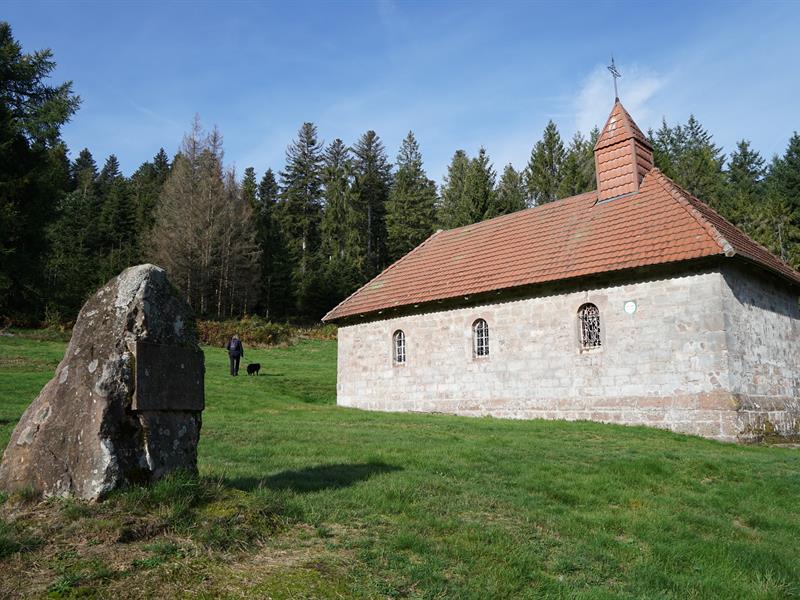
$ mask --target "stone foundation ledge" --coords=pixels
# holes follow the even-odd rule
[[[421,401],[388,400],[384,401],[360,401],[349,398],[339,398],[337,403],[341,406],[385,412],[416,412],[513,419],[582,420],[624,425],[647,426],[729,442],[752,443],[766,442],[777,443],[800,443],[800,400],[786,397],[752,397],[721,392],[712,392],[693,395],[678,395],[664,398],[652,397],[629,397],[575,400],[571,402],[565,399],[509,401],[497,400],[475,401],[453,400]]]

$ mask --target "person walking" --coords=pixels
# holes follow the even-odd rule
[[[230,363],[230,373],[233,377],[238,375],[240,360],[244,355],[244,348],[237,334],[234,334],[230,341],[226,345],[226,350],[228,351]]]

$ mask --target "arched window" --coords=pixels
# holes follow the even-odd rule
[[[578,311],[581,348],[586,349],[597,348],[601,346],[601,329],[599,309],[594,304],[588,303],[581,306]]]
[[[405,335],[402,330],[397,330],[393,335],[393,360],[395,364],[401,364],[406,362],[406,350]]]
[[[478,319],[473,324],[473,355],[476,357],[483,357],[489,355],[489,330],[488,325],[484,319]]]

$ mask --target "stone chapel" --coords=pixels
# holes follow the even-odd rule
[[[332,309],[322,320],[339,324],[337,398],[338,405],[380,411],[419,411],[508,418],[586,420],[657,427],[729,441],[755,441],[766,438],[796,439],[800,434],[800,274],[653,167],[652,146],[617,99],[594,149],[597,190],[460,228],[439,231]]]

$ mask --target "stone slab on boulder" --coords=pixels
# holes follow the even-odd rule
[[[204,358],[197,342],[192,311],[170,284],[162,268],[148,264],[131,267],[102,287],[80,310],[68,348],[55,373],[20,419],[0,462],[0,489],[11,492],[30,488],[45,496],[71,496],[96,501],[112,490],[128,483],[148,483],[177,468],[195,472],[203,403]]]

